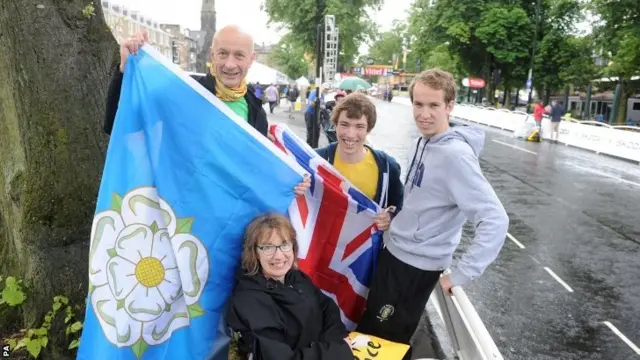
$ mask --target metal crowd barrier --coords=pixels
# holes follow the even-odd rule
[[[445,295],[440,285],[436,287],[430,298],[430,300],[436,309],[447,330],[454,351],[459,360],[502,360],[504,359],[488,331],[462,287],[456,286],[452,288],[453,296]]]

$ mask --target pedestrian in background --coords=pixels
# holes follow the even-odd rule
[[[551,111],[551,132],[550,136],[552,141],[558,141],[559,131],[559,126],[565,111],[564,107],[556,101],[553,101]]]
[[[541,123],[545,112],[545,108],[543,103],[540,99],[536,105],[535,104],[533,115],[534,115],[534,119],[538,128],[541,129]]]
[[[270,112],[272,115],[279,99],[280,94],[278,88],[273,84],[271,84],[265,91],[265,97],[268,103],[269,103]]]

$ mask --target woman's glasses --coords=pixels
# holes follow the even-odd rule
[[[257,246],[257,248],[267,255],[271,255],[275,254],[276,250],[279,249],[284,253],[284,252],[288,252],[292,250],[293,246],[294,245],[290,242],[287,241],[278,246],[274,245],[267,245]]]

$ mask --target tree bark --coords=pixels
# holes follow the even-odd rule
[[[24,326],[39,326],[44,313],[51,309],[53,295],[67,295],[72,303],[83,306],[87,291],[87,279],[89,239],[96,198],[106,151],[107,138],[101,129],[108,83],[118,61],[118,46],[104,20],[100,1],[94,0],[1,0],[0,6],[0,117],[0,275],[14,275],[25,281],[28,299],[24,305]],[[93,5],[93,15],[87,5]]]
[[[620,93],[620,100],[618,106],[617,118],[614,125],[626,125],[627,119],[627,110],[628,102],[629,98],[635,94],[635,88],[630,84],[630,80],[620,81],[621,86]],[[622,79],[622,77],[619,78]]]

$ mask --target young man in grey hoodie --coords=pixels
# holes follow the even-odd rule
[[[411,146],[410,159],[404,193],[404,206],[391,223],[389,240],[380,255],[379,262],[371,285],[366,309],[357,331],[394,341],[407,344],[415,331],[430,294],[439,281],[445,293],[450,294],[452,286],[461,286],[482,274],[486,267],[494,261],[503,245],[508,228],[509,220],[503,206],[480,169],[478,157],[484,143],[484,132],[476,127],[462,126],[450,128],[449,117],[454,105],[456,85],[452,75],[437,68],[422,72],[415,78],[409,88],[414,118],[421,137]],[[442,272],[451,265],[453,254],[460,241],[463,225],[468,220],[475,225],[475,237],[472,244],[449,275],[441,276]]]

